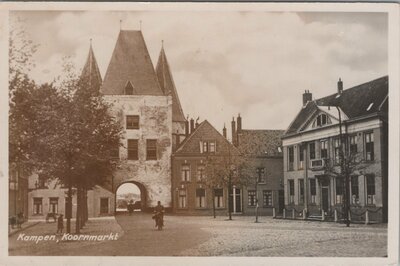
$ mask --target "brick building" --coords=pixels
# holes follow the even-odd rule
[[[255,209],[258,201],[258,213],[261,215],[272,215],[272,210],[274,207],[278,213],[284,206],[283,179],[283,155],[281,147],[281,137],[284,131],[282,130],[254,130],[242,128],[242,119],[239,114],[236,121],[233,119],[231,123],[232,131],[232,142],[238,149],[242,155],[246,157],[254,176],[249,184],[241,191],[242,195],[243,213],[250,215],[255,213]]]
[[[344,90],[342,80],[338,81],[338,89],[336,93],[316,100],[312,100],[312,95],[308,90],[303,95],[303,107],[288,128],[283,136],[285,204],[287,208],[294,208],[298,211],[305,209],[309,215],[322,214],[322,210],[327,216],[333,215],[334,210],[341,212],[343,207],[345,183],[340,176],[341,147],[345,158],[349,161],[349,190],[352,220],[365,218],[361,215],[368,209],[372,220],[381,221],[387,221],[388,153],[388,76],[381,78]],[[340,139],[340,126],[342,130],[342,146]]]
[[[209,156],[225,156],[229,153],[235,154],[239,154],[238,150],[224,137],[206,120],[199,124],[195,124],[191,118],[189,135],[177,149],[172,158],[172,192],[173,212],[183,214],[193,214],[204,215],[213,213],[214,205],[217,214],[225,215],[228,211],[228,189],[225,187],[208,187],[206,180],[206,161]]]

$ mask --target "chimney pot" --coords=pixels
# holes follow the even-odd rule
[[[223,135],[226,140],[227,137],[227,130],[225,126],[225,125],[224,123],[223,131]]]
[[[237,133],[240,133],[242,129],[242,119],[240,115],[240,114],[239,112],[237,119]]]

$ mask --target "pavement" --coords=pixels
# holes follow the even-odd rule
[[[57,236],[59,241],[42,241],[36,244],[31,241],[23,241],[18,233],[9,238],[9,255],[51,255],[98,256],[273,256],[301,256],[356,257],[360,256],[373,257],[385,257],[387,253],[387,224],[365,225],[353,224],[348,228],[342,224],[322,222],[279,220],[268,217],[260,217],[260,223],[254,223],[254,217],[234,216],[232,222],[223,216],[215,218],[208,216],[181,216],[165,215],[165,228],[161,231],[156,230],[150,214],[139,213],[135,212],[132,216],[126,215],[118,215],[114,218],[90,220],[81,233],[85,235],[97,235],[118,234],[118,239],[96,241],[80,240],[63,241],[61,235]],[[56,225],[40,223],[21,232],[27,236],[54,234]]]

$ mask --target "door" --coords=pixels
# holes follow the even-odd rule
[[[241,199],[241,189],[235,188],[236,192],[235,190],[235,212],[238,213],[242,212]]]
[[[329,187],[322,187],[322,208],[326,213],[329,209]]]

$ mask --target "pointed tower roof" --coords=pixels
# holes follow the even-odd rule
[[[165,95],[172,95],[172,121],[177,122],[182,122],[186,121],[175,86],[170,68],[167,59],[165,52],[164,47],[162,47],[160,53],[157,64],[156,68],[156,72],[160,86],[163,91]]]
[[[143,36],[141,31],[127,30],[121,30],[118,37],[109,65],[106,72],[102,89],[102,93],[108,95],[118,95],[125,94],[125,88],[129,81],[133,87],[133,95],[164,95],[159,85]]]
[[[93,88],[101,89],[100,88],[101,84],[102,84],[102,80],[100,72],[98,66],[92,47],[92,43],[90,41],[90,44],[89,53],[85,64],[83,70],[82,68],[81,78],[89,79],[88,80],[89,86],[93,86]]]

